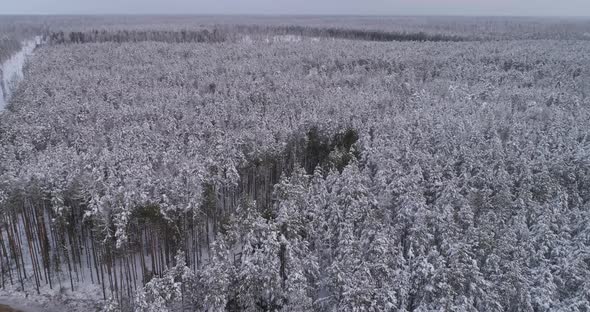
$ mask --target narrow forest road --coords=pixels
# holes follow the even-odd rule
[[[22,41],[22,49],[0,65],[0,70],[1,74],[0,79],[0,110],[4,109],[8,102],[12,94],[16,89],[19,82],[24,78],[23,69],[27,59],[41,43],[41,36],[37,36],[30,40]]]

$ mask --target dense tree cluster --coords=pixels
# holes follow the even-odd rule
[[[93,30],[84,32],[76,31],[66,33],[62,31],[50,33],[46,38],[50,44],[78,43],[123,42],[136,42],[151,41],[173,43],[179,43],[202,42],[217,43],[230,40],[238,41],[245,36],[266,37],[274,35],[283,35],[305,37],[343,39],[373,41],[462,41],[466,39],[457,35],[428,34],[421,32],[413,33],[391,32],[372,30],[337,28],[318,28],[298,26],[283,26],[237,25],[233,26],[217,27],[212,29],[194,30],[119,30],[115,31]]]
[[[7,112],[0,115],[0,195],[2,212],[0,256],[2,286],[33,281],[35,286],[64,284],[73,289],[85,278],[102,286],[106,310],[165,311],[503,311],[586,311],[590,309],[590,96],[590,45],[584,41],[447,42],[377,42],[329,40],[317,42],[130,43],[113,42],[48,46],[38,50]]]
[[[217,29],[208,30],[207,28],[202,30],[183,30],[179,31],[169,30],[168,31],[162,30],[146,31],[148,30],[117,30],[119,31],[94,30],[86,32],[76,31],[65,33],[63,31],[50,33],[47,37],[48,43],[53,44],[76,43],[86,43],[115,42],[119,43],[126,42],[136,42],[151,41],[173,43],[207,42],[212,43],[226,41],[226,35]]]
[[[248,25],[233,26],[231,33],[270,34],[278,34],[311,37],[343,39],[371,41],[380,41],[384,42],[391,41],[463,41],[467,38],[456,35],[442,34],[429,34],[422,31],[418,32],[410,32],[388,31],[369,29],[358,29],[338,27],[316,27],[292,25],[288,26]]]

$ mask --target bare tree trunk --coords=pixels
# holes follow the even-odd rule
[[[3,254],[6,261],[6,265],[8,268],[7,270],[9,277],[11,285],[14,285],[12,275],[12,271],[10,267],[10,263],[9,256],[7,250],[5,246],[4,240],[3,233],[2,229],[0,227],[0,243],[2,251],[2,255]]]
[[[25,233],[27,240],[27,244],[31,261],[36,288],[38,294],[40,294],[40,289],[39,272],[37,259],[32,235],[28,218],[27,217],[26,207],[23,207],[23,212],[22,210],[21,216]],[[26,203],[28,201],[25,201],[25,205]]]
[[[66,261],[68,269],[68,271],[70,282],[71,290],[74,291],[74,286],[72,272],[72,267],[70,261],[70,256],[68,253],[68,249],[66,245],[64,240],[64,247],[63,245],[64,253],[64,257]],[[68,240],[68,244],[70,243]]]

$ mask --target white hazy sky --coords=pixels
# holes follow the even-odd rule
[[[529,16],[590,16],[590,0],[0,0],[0,14],[284,14],[355,15],[506,15]]]

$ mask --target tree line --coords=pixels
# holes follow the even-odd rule
[[[193,42],[220,43],[229,40],[235,41],[247,34],[260,36],[277,35],[292,35],[306,37],[312,37],[384,42],[391,41],[431,41],[435,42],[448,41],[465,41],[466,39],[457,35],[431,34],[420,32],[415,33],[339,28],[295,26],[242,25],[228,26],[219,25],[211,29],[191,30],[107,30],[73,31],[68,32],[56,31],[49,33],[46,38],[50,44],[110,42],[135,42],[152,41],[172,43]]]
[[[210,30],[204,29],[202,30],[184,30],[180,31],[156,30],[125,30],[111,31],[101,30],[62,32],[64,31],[52,32],[46,36],[49,43],[52,44],[77,43],[89,43],[112,42],[122,43],[123,42],[132,42],[153,41],[170,43],[193,42],[221,42],[225,41],[225,34],[216,29]]]

